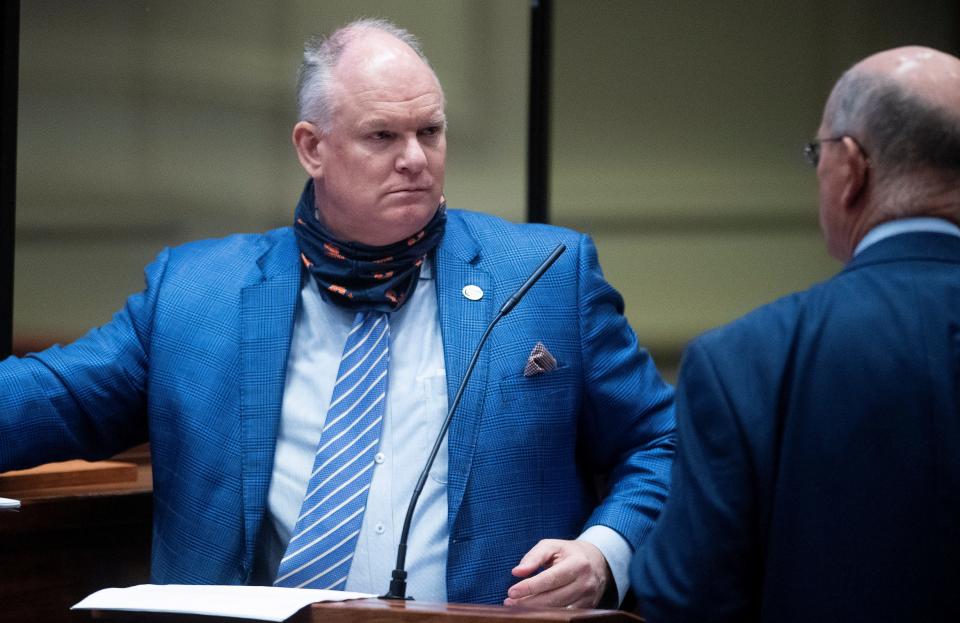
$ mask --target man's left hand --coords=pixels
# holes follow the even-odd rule
[[[546,539],[536,544],[511,572],[516,577],[527,578],[511,587],[504,602],[506,606],[517,605],[539,607],[547,606],[556,607],[591,608],[597,605],[612,578],[608,565],[603,555],[597,547],[587,541]],[[540,574],[529,577],[540,568],[544,569]]]

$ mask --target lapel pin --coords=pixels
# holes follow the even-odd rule
[[[472,301],[477,301],[483,298],[484,293],[482,289],[476,285],[470,284],[463,287],[462,292],[464,297]]]

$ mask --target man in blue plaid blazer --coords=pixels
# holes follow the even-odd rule
[[[310,177],[294,228],[193,243],[164,251],[146,270],[146,287],[107,323],[70,345],[0,363],[0,471],[75,457],[99,459],[150,439],[155,499],[152,572],[155,583],[269,583],[273,580],[310,473],[297,456],[313,456],[325,412],[336,367],[323,365],[326,354],[339,354],[353,310],[341,308],[367,299],[391,311],[389,403],[362,528],[346,588],[381,592],[386,586],[405,504],[426,454],[421,449],[423,432],[436,430],[481,335],[499,308],[559,242],[569,249],[491,335],[449,431],[448,444],[417,514],[408,557],[412,585],[428,597],[449,601],[593,607],[605,596],[622,599],[630,556],[641,547],[663,504],[673,448],[673,395],[623,317],[623,300],[604,280],[588,237],[550,226],[518,225],[480,214],[446,210],[441,197],[446,141],[441,88],[410,34],[382,21],[354,22],[306,50],[300,85],[301,118],[292,135],[300,160]],[[393,248],[373,265],[396,263],[407,246],[419,250],[434,235],[437,241],[407,267],[366,274],[358,254]],[[425,399],[410,388],[430,378],[402,375],[419,366],[439,371],[440,395]],[[420,417],[423,431],[400,433]]]

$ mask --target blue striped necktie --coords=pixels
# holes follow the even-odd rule
[[[352,329],[347,338],[330,404],[301,510],[274,584],[283,587],[344,589],[363,518],[385,411],[389,354],[389,322],[387,314],[371,311],[357,313]]]

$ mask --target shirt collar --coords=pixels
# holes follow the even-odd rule
[[[433,265],[432,254],[428,254],[421,268],[419,275],[419,280],[429,280],[433,278]]]
[[[960,227],[953,223],[944,219],[932,217],[912,217],[885,222],[875,227],[867,233],[854,250],[854,257],[868,247],[880,241],[893,236],[906,233],[923,232],[941,233],[960,237]]]

